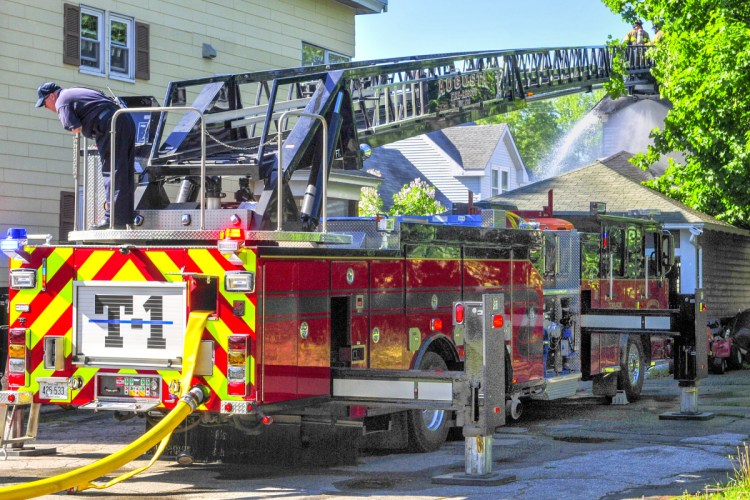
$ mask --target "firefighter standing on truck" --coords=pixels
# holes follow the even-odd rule
[[[643,30],[643,21],[639,19],[634,22],[633,29],[628,32],[625,37],[623,41],[629,45],[644,45],[649,43],[650,39],[647,31]]]
[[[109,201],[112,176],[110,172],[110,154],[111,150],[110,135],[112,116],[119,107],[114,101],[98,91],[85,88],[75,88],[64,89],[54,82],[46,82],[39,87],[36,107],[43,107],[57,113],[64,128],[75,133],[81,133],[89,139],[95,139],[102,164],[105,192]],[[114,197],[115,229],[123,229],[132,222],[134,209],[133,193],[134,189],[134,157],[135,125],[132,118],[128,113],[117,118],[115,133],[115,147],[116,153],[114,179]],[[109,208],[107,204],[104,219],[88,229],[106,229],[110,227]]]

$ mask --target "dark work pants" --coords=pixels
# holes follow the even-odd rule
[[[115,162],[114,185],[114,214],[115,224],[132,224],[134,212],[134,173],[135,126],[131,114],[120,114],[115,125]],[[108,203],[110,194],[112,177],[110,173],[111,157],[111,142],[110,138],[111,114],[104,121],[109,122],[100,124],[98,129],[107,132],[96,135],[96,141],[102,164],[105,191]],[[109,218],[110,211],[107,203],[108,208],[105,212],[105,216]]]

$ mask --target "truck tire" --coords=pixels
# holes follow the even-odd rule
[[[721,375],[725,373],[727,366],[727,359],[723,358],[714,357],[711,362],[711,371],[712,373]]]
[[[742,369],[743,365],[743,356],[739,348],[734,345],[731,346],[729,358],[727,360],[727,364],[729,369],[737,370]]]
[[[430,452],[438,450],[446,440],[450,427],[450,421],[448,412],[444,410],[410,410],[407,414],[408,444],[408,449],[413,452]],[[444,360],[437,354],[433,352],[426,352],[419,366],[419,370],[446,371],[447,366]]]
[[[645,377],[645,367],[642,342],[639,337],[630,335],[628,339],[624,354],[621,363],[621,369],[618,378],[618,389],[625,391],[628,401],[633,402],[640,398],[642,388]]]

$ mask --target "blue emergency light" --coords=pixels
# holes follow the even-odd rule
[[[23,250],[28,240],[26,228],[9,228],[5,239],[0,241],[0,251],[10,259],[19,258],[25,261],[28,254]]]

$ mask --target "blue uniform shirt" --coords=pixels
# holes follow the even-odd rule
[[[91,139],[109,132],[111,114],[119,108],[113,101],[102,93],[91,89],[75,87],[61,90],[56,103],[56,108],[61,122],[66,131],[81,127],[84,136]]]

